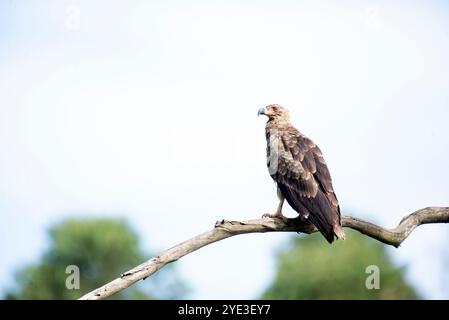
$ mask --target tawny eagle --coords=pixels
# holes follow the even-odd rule
[[[266,126],[267,152],[267,165],[271,176],[276,183],[280,202],[275,214],[265,216],[286,220],[282,213],[282,208],[285,198],[289,204],[301,217],[309,220],[323,235],[330,244],[334,241],[335,236],[340,239],[345,239],[345,234],[341,225],[340,210],[339,204],[333,188],[330,174],[320,149],[315,143],[300,132],[290,123],[288,110],[277,104],[273,104],[258,110],[258,115],[266,115],[268,119]]]

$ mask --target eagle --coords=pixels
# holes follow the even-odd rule
[[[289,120],[289,111],[278,104],[272,104],[258,110],[258,115],[266,115],[268,119],[265,127],[267,144],[267,165],[269,173],[277,185],[277,193],[280,201],[275,214],[265,214],[263,217],[278,218],[287,223],[288,219],[281,213],[285,198],[292,208],[299,214],[298,218],[307,219],[317,228],[328,242],[332,243],[336,237],[345,240],[345,234],[341,224],[341,217],[339,204],[332,185],[332,180],[327,166],[320,149],[314,142],[296,129]]]

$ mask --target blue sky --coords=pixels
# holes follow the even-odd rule
[[[393,228],[404,215],[426,206],[448,206],[449,197],[449,30],[449,6],[443,1],[296,1],[239,2],[235,1],[152,1],[0,1],[0,216],[0,291],[13,285],[12,273],[26,263],[33,263],[47,245],[46,230],[54,223],[72,215],[126,217],[141,235],[145,248],[161,250],[211,228],[217,219],[252,219],[276,208],[277,200],[274,186],[265,166],[264,120],[255,116],[259,107],[276,102],[290,109],[293,124],[319,144],[330,167],[343,212],[366,218]],[[204,248],[177,262],[181,274],[193,285],[192,298],[255,298],[274,276],[275,253],[289,237],[283,233],[236,237]],[[446,255],[447,225],[421,227],[398,249],[389,249],[396,262],[408,265],[407,275],[427,298],[448,298],[444,283],[442,257]],[[239,286],[229,279],[239,279]]]

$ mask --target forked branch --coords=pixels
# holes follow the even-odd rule
[[[136,267],[124,273],[118,278],[97,289],[90,292],[80,298],[80,300],[96,300],[103,299],[116,293],[130,286],[136,282],[146,278],[158,271],[166,265],[179,259],[184,256],[205,246],[213,243],[239,234],[273,232],[300,232],[309,234],[318,231],[313,225],[306,221],[302,221],[298,219],[290,219],[286,224],[280,220],[268,218],[269,219],[262,219],[243,221],[218,221],[213,229],[209,231],[196,236],[165,251]],[[410,234],[418,225],[433,223],[449,223],[449,207],[428,207],[419,210],[403,218],[397,227],[393,229],[386,229],[369,222],[356,218],[348,216],[342,216],[342,226],[351,228],[386,244],[398,247]]]

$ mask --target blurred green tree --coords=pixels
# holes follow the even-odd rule
[[[50,248],[43,254],[40,263],[26,267],[16,274],[18,289],[5,294],[7,299],[75,299],[117,277],[123,272],[137,265],[150,257],[140,249],[138,236],[125,221],[108,219],[68,219],[50,229]],[[181,298],[186,292],[186,287],[176,274],[174,267],[170,266],[141,284],[131,287],[112,296],[111,299],[128,299]],[[70,286],[76,283],[67,278],[75,272],[66,273],[66,268],[73,265],[79,268],[79,289],[68,289],[66,285],[67,280]]]
[[[327,244],[320,234],[316,234],[294,238],[290,247],[279,254],[277,272],[274,281],[262,295],[262,299],[418,299],[419,296],[412,286],[408,284],[403,274],[404,267],[398,267],[393,264],[387,253],[385,245],[351,230],[346,230],[347,240],[334,242],[331,246]],[[374,283],[370,277],[375,275],[375,271],[366,268],[373,265],[377,266],[379,271],[379,289],[368,289],[366,285],[367,277],[369,285]]]

